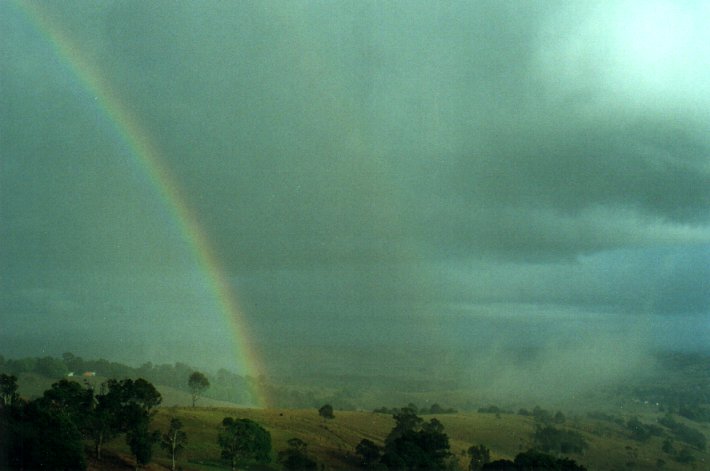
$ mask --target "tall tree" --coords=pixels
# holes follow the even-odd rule
[[[222,429],[218,436],[218,442],[222,450],[222,458],[229,460],[232,470],[235,470],[239,461],[265,462],[270,462],[271,442],[271,437],[270,433],[254,421],[247,419],[236,419],[229,417],[224,417],[222,424]]]
[[[17,381],[17,377],[13,375],[9,375],[2,373],[4,374],[0,374],[0,397],[2,400],[2,405],[9,406],[18,399],[17,389],[18,389]]]
[[[387,444],[392,442],[408,431],[413,431],[419,429],[423,421],[414,411],[408,407],[405,407],[393,414],[393,418],[395,421],[395,426],[386,437],[385,442]]]
[[[11,468],[22,469],[82,470],[87,469],[81,432],[72,419],[72,414],[66,409],[42,398],[29,402],[19,401],[11,407],[8,433],[2,437],[1,443],[8,446],[8,460]]]
[[[484,465],[490,462],[490,451],[484,444],[480,444],[477,446],[473,446],[469,447],[468,452],[469,457],[470,455],[469,470],[472,471],[479,471],[483,469]]]
[[[178,418],[172,417],[170,423],[170,427],[167,432],[162,435],[161,443],[161,447],[169,453],[171,457],[171,470],[175,471],[176,467],[176,457],[184,448],[187,442],[187,436],[185,432],[181,430],[182,426],[182,422]]]
[[[127,434],[126,439],[129,446],[136,459],[137,465],[145,465],[149,463],[152,457],[153,445],[160,440],[160,433],[157,431],[149,431],[149,419],[145,417],[138,422],[133,424]]]
[[[103,398],[98,401],[104,403],[108,412],[107,416],[111,430],[126,433],[126,440],[136,458],[137,464],[146,464],[152,458],[152,447],[160,439],[160,434],[149,430],[150,421],[153,415],[153,409],[163,401],[160,394],[151,383],[139,377],[135,381],[130,379],[120,380],[109,380],[107,384],[108,390]]]
[[[209,381],[205,375],[199,372],[193,372],[188,379],[188,385],[191,392],[192,398],[192,407],[195,407],[195,404],[198,398],[210,385]]]

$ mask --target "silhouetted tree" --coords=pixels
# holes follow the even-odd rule
[[[421,425],[423,421],[412,409],[406,407],[392,414],[395,421],[395,426],[388,435],[385,440],[385,444],[389,444],[401,436],[407,431],[412,431],[418,429]]]
[[[93,441],[94,445],[95,456],[100,461],[102,457],[101,454],[104,443],[110,440],[118,434],[120,429],[120,422],[116,415],[118,412],[118,406],[110,403],[108,398],[104,395],[97,395],[95,401],[95,406],[86,423],[86,435]]]
[[[64,377],[67,371],[66,366],[62,360],[48,356],[37,359],[37,362],[35,366],[35,372],[41,375],[54,379]]]
[[[161,446],[164,449],[171,455],[171,470],[175,471],[176,467],[175,461],[177,456],[184,448],[187,442],[187,436],[185,432],[181,430],[182,424],[180,420],[174,417],[170,420],[170,427],[167,432],[162,435]]]
[[[356,451],[362,458],[361,464],[366,467],[371,467],[379,461],[381,455],[381,451],[379,447],[373,442],[367,439],[362,439],[356,447]]]
[[[381,461],[391,469],[445,469],[445,460],[451,455],[449,451],[450,447],[448,437],[444,432],[444,426],[436,419],[431,419],[429,423],[424,423],[411,409],[405,408],[398,413],[393,415],[396,423],[386,440],[385,451]]]
[[[325,419],[334,419],[334,414],[332,405],[328,404],[326,404],[321,407],[320,407],[318,411],[320,416],[324,418]]]
[[[206,376],[199,372],[193,372],[188,379],[188,385],[191,392],[192,400],[192,407],[195,407],[195,404],[199,396],[208,388],[210,384]]]
[[[288,440],[289,448],[286,450],[279,452],[279,459],[285,469],[292,470],[308,470],[317,468],[317,463],[308,456],[307,445],[304,441],[298,438],[292,438]]]
[[[490,450],[485,446],[481,444],[477,446],[472,446],[466,451],[470,457],[469,470],[472,471],[478,471],[482,470],[484,465],[490,462]]]
[[[64,364],[67,371],[72,372],[77,372],[83,370],[82,365],[83,367],[83,358],[76,356],[70,352],[66,352],[62,354],[62,360]]]
[[[529,450],[516,456],[514,461],[506,460],[498,460],[485,464],[481,470],[488,471],[496,470],[499,471],[538,471],[548,470],[561,471],[586,471],[586,468],[578,464],[573,460],[566,458],[559,458],[534,450]]]
[[[2,398],[2,405],[8,406],[18,399],[17,391],[18,387],[17,382],[17,377],[13,375],[9,375],[2,373],[4,374],[0,374],[0,398]]]
[[[77,425],[73,422],[69,411],[41,398],[30,402],[19,401],[6,411],[10,413],[7,424],[7,435],[2,437],[1,442],[8,447],[7,454],[7,459],[10,468],[25,469],[33,469],[82,470],[86,468],[86,463],[81,433]]]
[[[157,431],[149,431],[149,421],[148,417],[142,417],[138,422],[133,424],[127,433],[126,440],[136,460],[137,465],[146,465],[151,461],[154,444],[158,442],[161,434]]]
[[[266,462],[270,462],[271,441],[271,437],[270,433],[254,421],[247,419],[234,419],[230,417],[225,417],[222,422],[222,429],[218,437],[218,442],[222,450],[222,458],[230,461],[231,469],[235,470],[238,461],[243,460],[247,461]]]
[[[588,447],[587,443],[581,434],[575,431],[558,429],[552,426],[541,427],[539,425],[536,429],[533,437],[536,447],[545,452],[568,453],[575,452],[580,453]]]
[[[104,418],[108,421],[104,423],[99,422],[95,425],[107,427],[111,433],[126,432],[126,440],[134,455],[139,465],[147,464],[152,456],[152,447],[160,438],[159,432],[153,432],[149,430],[150,421],[153,415],[153,409],[163,401],[160,394],[151,383],[141,378],[135,380],[125,379],[120,381],[111,379],[107,383],[108,391],[98,401],[103,410],[104,415],[98,417]]]
[[[553,418],[554,423],[557,424],[562,424],[566,421],[566,417],[565,416],[561,411],[557,411]]]

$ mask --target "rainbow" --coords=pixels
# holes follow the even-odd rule
[[[231,334],[234,359],[246,370],[246,374],[256,379],[264,370],[260,362],[258,353],[252,344],[246,319],[239,305],[226,273],[214,251],[208,237],[179,187],[158,147],[154,144],[137,117],[113,90],[111,85],[98,68],[88,61],[78,45],[34,2],[17,2],[18,8],[27,17],[28,21],[47,42],[55,54],[90,95],[94,96],[96,105],[106,117],[127,147],[136,164],[146,175],[181,231],[184,239],[192,249],[195,260],[205,277]],[[266,408],[270,402],[256,380],[256,406]]]

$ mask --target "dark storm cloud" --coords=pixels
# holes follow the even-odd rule
[[[312,2],[194,3],[109,1],[42,4],[41,12],[78,45],[77,54],[97,69],[116,96],[136,118],[138,129],[155,144],[230,280],[263,336],[322,319],[303,338],[351,330],[384,339],[398,326],[357,327],[356,319],[439,319],[463,310],[473,317],[494,306],[499,314],[527,305],[521,318],[532,318],[547,308],[574,317],[580,313],[707,314],[707,253],[710,242],[710,158],[707,34],[702,26],[709,13],[701,5],[631,2],[599,6],[562,2],[469,2],[451,3]],[[115,312],[103,306],[122,306],[130,323],[145,309],[161,320],[175,309],[173,291],[161,289],[167,278],[187,292],[197,267],[183,229],[102,106],[24,15],[11,8],[2,21],[2,144],[0,258],[15,282],[2,281],[6,307],[20,306],[16,291],[33,290],[67,294],[103,290],[107,300],[82,296],[77,311]],[[96,285],[86,273],[136,275],[145,286],[125,282]],[[210,294],[200,287],[179,318],[189,319]],[[64,316],[61,304],[44,303],[49,315]],[[418,327],[432,323],[400,327],[412,335]]]

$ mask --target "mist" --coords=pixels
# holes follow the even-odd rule
[[[567,399],[653,370],[655,351],[705,351],[710,343],[710,153],[709,8],[701,2],[622,2],[591,4],[560,2],[285,2],[193,3],[121,1],[0,4],[0,97],[3,113],[0,122],[0,354],[10,357],[70,352],[132,363],[189,361],[193,365],[268,376],[383,375],[446,380],[478,397]],[[214,273],[224,280],[239,309],[227,313],[215,291]],[[197,227],[219,268],[206,265],[189,233]],[[194,220],[176,217],[177,202],[164,194],[165,181],[170,181]],[[129,129],[106,104],[120,102],[134,120]],[[150,142],[156,156],[140,155],[132,141]],[[150,175],[149,159],[159,160],[165,174]],[[258,369],[243,353],[246,343],[258,358]]]

